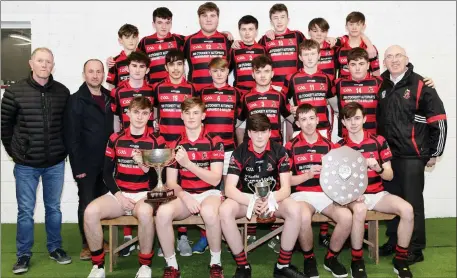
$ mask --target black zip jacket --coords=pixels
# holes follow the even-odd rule
[[[6,89],[1,102],[1,139],[8,155],[12,157],[15,163],[22,165],[33,167],[42,168],[50,167],[59,163],[64,160],[67,155],[64,143],[63,125],[64,111],[66,103],[70,94],[68,89],[62,84],[54,80],[51,74],[48,81],[43,87],[32,78],[32,72],[28,78],[22,80]]]
[[[97,173],[103,171],[104,158],[106,147],[109,137],[113,132],[113,115],[110,105],[111,104],[109,95],[110,91],[101,86],[101,91],[104,96],[105,101],[105,105],[103,110],[93,98],[85,81],[76,93],[72,94],[69,99],[66,107],[65,116],[65,142],[69,155],[73,176],[88,172]]]
[[[402,79],[395,85],[390,79],[390,72],[386,71],[382,74],[383,82],[379,91],[379,98],[377,112],[377,129],[379,134],[386,138],[394,157],[411,158],[427,158],[441,156],[445,147],[447,132],[447,125],[446,114],[443,103],[435,89],[425,85],[423,81],[423,77],[413,72],[413,64],[408,64],[406,73]]]

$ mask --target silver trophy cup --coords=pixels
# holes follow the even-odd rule
[[[251,191],[259,197],[265,199],[263,198],[267,198],[271,191],[273,191],[273,190],[276,185],[276,181],[274,180],[260,180],[262,181],[248,183],[248,186]],[[273,222],[275,221],[275,217],[270,217],[269,213],[265,212],[257,217],[257,222],[262,223],[268,223]]]
[[[322,158],[322,167],[320,175],[320,184],[323,190],[328,196],[332,200],[341,205],[345,205],[354,201],[364,193],[367,187],[368,182],[367,167],[366,160],[361,153],[347,146],[343,146],[343,147],[332,150],[324,156]]]

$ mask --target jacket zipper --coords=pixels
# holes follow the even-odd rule
[[[48,113],[48,109],[46,105],[46,101],[45,94],[44,92],[41,93],[42,99],[43,109],[44,127],[45,131],[44,129],[45,136],[44,138],[45,148],[46,160],[48,160],[49,156],[49,124]]]

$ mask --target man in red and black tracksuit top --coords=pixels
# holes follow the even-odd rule
[[[364,108],[367,114],[366,122],[364,124],[363,128],[372,134],[376,134],[376,127],[377,123],[376,118],[376,110],[379,97],[378,92],[382,82],[380,78],[371,76],[367,71],[369,61],[367,52],[361,48],[353,48],[348,55],[348,61],[350,73],[351,74],[349,78],[341,78],[335,81],[335,85],[332,89],[332,93],[337,97],[338,108],[334,110],[342,111],[342,109],[347,103],[354,102],[360,103]],[[341,124],[341,119],[339,116],[338,127],[338,137],[345,137],[347,134],[347,129]]]
[[[402,197],[414,207],[414,231],[411,243],[411,250],[410,263],[418,262],[424,259],[422,252],[426,245],[424,206],[423,194],[424,186],[424,174],[425,166],[430,167],[436,164],[436,159],[443,154],[447,133],[447,118],[443,103],[435,89],[428,87],[424,84],[423,77],[413,71],[413,65],[409,63],[405,50],[398,46],[392,46],[387,49],[384,57],[387,69],[382,75],[384,81],[380,89],[380,99],[378,103],[378,133],[385,137],[390,146],[393,156],[392,164],[395,174],[393,181],[385,184],[387,191]],[[390,237],[388,243],[381,248],[382,255],[391,253],[389,247],[395,246],[398,221],[394,219],[388,226],[386,234]]]
[[[160,206],[156,218],[160,242],[167,265],[164,271],[164,277],[181,277],[174,249],[174,236],[172,222],[177,217],[183,219],[199,212],[205,223],[207,240],[211,254],[210,271],[210,277],[220,277],[223,272],[220,259],[221,253],[221,235],[220,222],[217,212],[222,201],[222,195],[220,190],[214,189],[221,182],[224,156],[224,146],[222,140],[219,136],[213,136],[207,133],[202,124],[205,108],[203,101],[198,97],[185,99],[181,106],[183,121],[186,129],[182,136],[172,143],[172,148],[177,149],[174,162],[167,170],[167,184],[169,188],[174,190],[174,193],[178,198]]]
[[[150,58],[149,73],[148,78],[149,84],[154,84],[163,80],[169,75],[165,68],[165,57],[171,49],[175,49],[182,50],[184,43],[184,36],[171,33],[172,21],[173,14],[167,7],[160,7],[153,11],[153,26],[156,31],[156,33],[141,39],[138,45],[138,49],[144,52]]]
[[[356,102],[351,102],[344,107],[340,112],[342,121],[348,129],[348,136],[339,142],[340,145],[349,147],[361,153],[366,160],[368,185],[363,195],[346,205],[353,213],[353,219],[351,235],[352,254],[351,271],[353,277],[367,277],[363,256],[363,242],[367,210],[371,210],[386,213],[396,213],[400,218],[400,224],[402,228],[398,230],[398,241],[395,248],[396,255],[393,260],[394,271],[399,277],[404,278],[413,277],[408,266],[408,250],[415,220],[412,207],[407,201],[384,190],[383,181],[389,181],[399,173],[393,172],[391,164],[392,154],[387,142],[383,136],[372,134],[362,128],[366,115],[363,106]],[[361,174],[359,178],[364,178]]]
[[[127,113],[131,118],[131,125],[123,130],[110,136],[106,149],[103,176],[109,192],[93,201],[86,208],[84,217],[85,229],[93,266],[89,277],[101,277],[105,276],[104,265],[104,251],[100,244],[103,239],[102,228],[100,224],[100,215],[107,218],[115,218],[125,215],[132,215],[138,219],[139,223],[140,250],[139,257],[140,268],[136,275],[140,277],[151,277],[151,271],[150,266],[153,255],[152,249],[154,236],[153,207],[144,202],[151,183],[157,183],[157,175],[154,181],[149,173],[150,169],[143,164],[141,150],[148,150],[167,147],[162,136],[157,137],[151,134],[147,127],[147,123],[152,111],[152,104],[146,97],[135,97],[129,105]]]

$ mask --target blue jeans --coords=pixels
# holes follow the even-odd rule
[[[43,192],[43,198],[45,209],[45,224],[47,236],[47,248],[50,253],[61,247],[62,238],[61,237],[61,224],[62,216],[60,208],[60,202],[64,179],[65,162],[63,161],[55,165],[47,168],[37,168],[15,164],[14,170],[14,174],[16,181],[16,195],[18,207],[16,243],[17,249],[17,257],[25,255],[32,256],[31,250],[34,242],[34,212],[36,201],[36,193],[40,177],[42,178]]]

